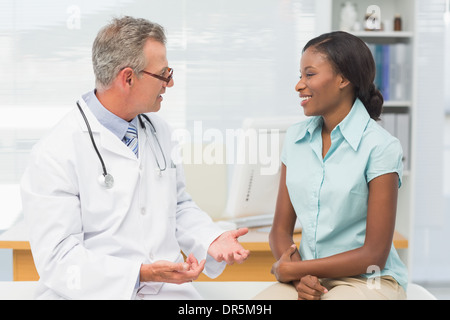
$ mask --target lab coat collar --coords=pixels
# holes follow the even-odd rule
[[[92,90],[83,95],[82,97],[86,104],[89,108],[100,124],[101,124],[108,129],[113,133],[121,140],[123,139],[128,129],[129,125],[128,121],[125,120],[117,116],[111,112],[104,106],[101,103],[98,99],[96,95],[96,90]],[[132,123],[135,125],[137,123]]]
[[[96,143],[97,145],[117,154],[133,159],[137,159],[133,152],[113,133],[102,125],[97,119],[88,106],[82,97],[77,101],[84,112],[88,121]],[[76,110],[78,122],[82,131],[89,135],[87,127],[83,117],[77,107]],[[104,156],[100,148],[99,150],[103,157]],[[96,139],[95,139],[98,134],[100,136]]]

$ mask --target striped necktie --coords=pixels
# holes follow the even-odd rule
[[[135,126],[131,123],[130,123],[127,131],[124,137],[123,142],[134,152],[137,157],[138,155],[138,143],[137,130]]]

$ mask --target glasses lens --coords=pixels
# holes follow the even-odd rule
[[[167,78],[170,79],[172,78],[173,74],[173,69],[171,68],[167,68],[168,75]]]

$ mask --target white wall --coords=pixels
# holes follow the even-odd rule
[[[445,41],[445,56],[448,57],[450,56],[450,0],[445,0],[445,13],[444,17],[445,27],[445,31],[444,35]],[[444,72],[446,76],[444,82],[445,80],[445,88],[450,88],[450,59],[445,59]],[[450,90],[445,90],[445,103],[446,113],[450,116]]]
[[[0,78],[0,164],[7,164],[8,170],[0,170],[0,183],[17,183],[26,163],[28,150],[54,121],[47,118],[57,110],[47,108],[67,109],[75,106],[75,100],[83,93],[94,88],[94,82],[91,61],[91,46],[98,29],[109,21],[113,16],[128,15],[145,18],[161,23],[166,29],[168,40],[168,60],[174,71],[175,86],[167,91],[161,113],[174,127],[192,128],[194,121],[203,121],[203,129],[212,128],[223,130],[227,128],[238,128],[245,117],[280,115],[294,115],[301,111],[294,87],[299,77],[299,63],[302,46],[315,34],[314,0],[292,0],[286,1],[258,0],[176,0],[158,1],[136,0],[66,1],[46,0],[2,0],[0,7],[0,74],[7,75]],[[29,123],[42,122],[41,132],[30,132]]]
[[[412,280],[419,282],[450,282],[450,250],[448,250],[448,236],[450,232],[449,201],[445,202],[443,190],[444,182],[444,164],[448,168],[449,164],[444,162],[444,102],[445,92],[449,89],[444,87],[445,75],[443,68],[448,57],[444,50],[445,46],[445,26],[444,22],[445,0],[418,0],[416,14],[416,43],[417,57],[415,69],[417,82],[415,87],[416,97],[415,126],[413,156],[414,186],[413,196],[414,220],[414,230],[412,264]]]

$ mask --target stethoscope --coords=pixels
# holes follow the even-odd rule
[[[97,147],[91,130],[90,125],[84,112],[81,107],[77,101],[76,103],[80,112],[82,115],[87,127],[92,144],[101,164],[103,173],[99,178],[100,183],[106,187],[107,189],[111,189],[114,185],[114,179],[112,175],[107,172],[106,166],[102,157]],[[139,122],[146,135],[148,141],[149,139],[146,128],[143,118],[150,124],[151,130],[159,149],[164,161],[164,166],[162,169],[157,156],[155,152],[154,153],[155,158],[158,168],[159,176],[161,176],[163,171],[167,170],[167,165],[166,158],[156,133],[156,130],[153,124],[150,120],[148,116],[144,114],[140,114],[138,117]]]

